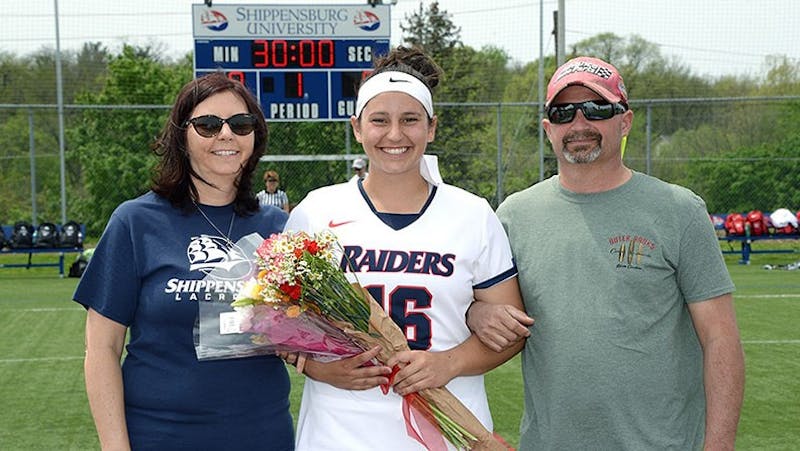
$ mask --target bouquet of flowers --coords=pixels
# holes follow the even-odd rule
[[[301,291],[298,284],[288,285],[289,277],[285,274],[279,279],[275,279],[281,272],[292,271],[295,264],[302,264],[292,255],[293,260],[271,261],[272,269],[265,269],[266,261],[257,253],[259,249],[265,250],[268,242],[272,245],[285,246],[291,244],[275,235],[266,241],[257,234],[251,234],[238,241],[235,246],[239,258],[247,262],[236,264],[220,265],[208,274],[204,281],[206,287],[219,287],[209,301],[201,301],[199,305],[199,319],[195,327],[195,348],[199,361],[275,354],[279,352],[304,352],[319,360],[354,355],[363,351],[358,344],[337,327],[317,309],[309,309],[310,303],[299,298]],[[238,268],[237,273],[232,275],[227,266]],[[330,258],[330,250],[325,250],[326,256]]]
[[[252,275],[242,283],[233,285],[237,289],[232,303],[201,302],[199,326],[196,335],[196,348],[199,360],[237,357],[280,352],[305,352],[318,359],[351,356],[380,345],[381,351],[377,358],[384,363],[396,352],[409,349],[405,336],[366,290],[356,283],[350,281],[339,266],[341,251],[335,236],[327,231],[312,236],[304,232],[275,234],[259,243],[253,252],[256,257]],[[443,438],[459,449],[506,449],[446,388],[424,389],[403,398],[403,410],[409,435],[431,450],[446,449]],[[253,247],[254,239],[252,235],[236,243],[245,254]],[[382,389],[387,394],[390,387],[385,385]]]

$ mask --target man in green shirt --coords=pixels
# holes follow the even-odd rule
[[[519,450],[559,449],[664,450],[733,449],[743,395],[744,360],[731,294],[734,290],[703,200],[692,192],[625,167],[621,154],[633,119],[622,77],[615,67],[599,59],[580,57],[561,65],[549,83],[543,125],[558,161],[559,174],[508,197],[497,212],[510,238],[527,313],[537,321],[506,308],[475,303],[469,311],[469,325],[488,346],[501,350],[519,338],[527,338],[522,358],[525,397]]]

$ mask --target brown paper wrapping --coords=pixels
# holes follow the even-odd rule
[[[356,289],[361,291],[370,304],[370,334],[354,330],[351,326],[344,328],[345,332],[352,336],[365,349],[370,349],[380,344],[381,350],[377,358],[384,363],[394,354],[401,351],[409,350],[406,338],[398,326],[372,297],[367,290],[357,284],[353,284]],[[445,387],[420,390],[419,395],[438,408],[477,438],[471,450],[508,451],[507,447],[493,437],[492,432],[488,431],[476,417],[450,392]]]

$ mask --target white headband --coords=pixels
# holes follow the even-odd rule
[[[434,116],[431,93],[427,86],[421,81],[413,75],[404,72],[394,71],[382,72],[367,79],[359,89],[356,106],[355,116],[359,118],[366,105],[371,99],[380,94],[386,92],[400,92],[408,94],[420,102],[425,109],[430,119]]]

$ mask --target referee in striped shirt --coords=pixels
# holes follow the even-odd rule
[[[265,189],[258,192],[256,195],[260,207],[263,208],[269,205],[275,206],[282,209],[288,213],[289,211],[289,203],[287,194],[282,190],[278,189],[280,181],[278,174],[272,170],[267,170],[264,174]]]

